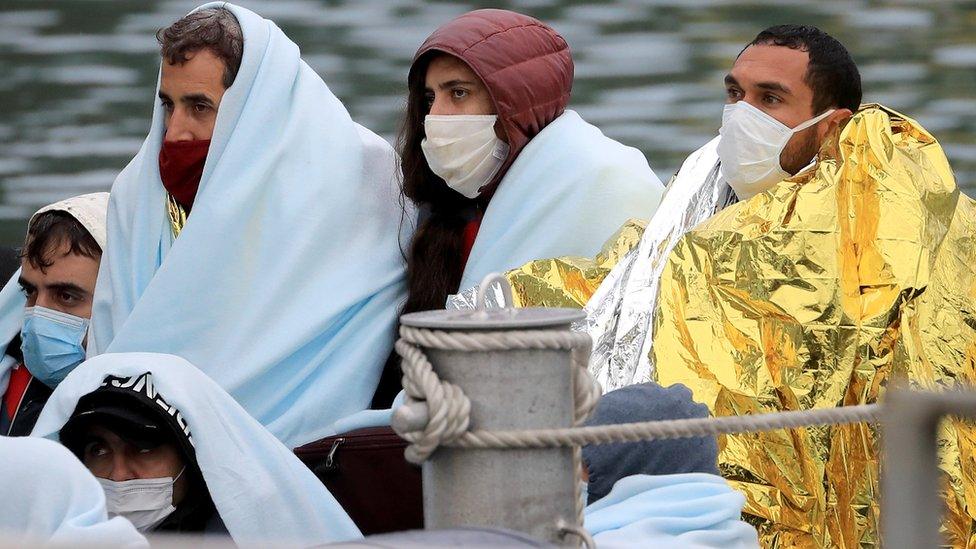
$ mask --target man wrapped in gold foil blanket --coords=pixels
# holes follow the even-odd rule
[[[783,25],[765,30],[741,53],[726,80],[728,98],[720,136],[691,155],[672,180],[660,206],[635,247],[631,236],[611,243],[595,263],[575,258],[540,260],[508,273],[521,306],[582,303],[588,290],[606,277],[587,303],[585,329],[595,338],[590,368],[607,390],[652,379],[665,386],[682,382],[717,416],[843,406],[878,401],[890,381],[901,378],[917,388],[940,389],[974,385],[976,370],[976,204],[958,190],[944,152],[932,135],[910,118],[878,105],[860,106],[860,76],[843,46],[817,28]],[[874,426],[861,424],[721,437],[719,462],[723,475],[747,496],[746,518],[756,525],[765,547],[871,547],[879,545],[879,435]],[[944,532],[947,545],[976,547],[976,440],[973,429],[951,419],[942,425],[939,442],[948,511]]]
[[[655,379],[662,384],[683,383],[718,416],[851,405],[877,401],[890,380],[902,376],[921,388],[945,388],[972,384],[976,359],[976,209],[972,200],[959,192],[942,149],[933,137],[912,119],[871,104],[855,114],[837,138],[827,140],[816,166],[749,200],[730,206],[684,235],[671,252],[662,273],[654,324],[652,359]],[[721,441],[720,469],[747,497],[746,513],[754,518],[766,547],[869,547],[877,542],[879,519],[877,432],[864,424],[730,436]],[[941,432],[942,466],[949,478],[947,542],[962,548],[974,542],[973,432],[950,420]]]
[[[662,384],[683,383],[718,416],[852,405],[877,401],[890,381],[901,378],[920,388],[939,389],[974,385],[976,358],[976,204],[958,190],[944,152],[934,138],[914,120],[878,105],[867,105],[825,137],[816,162],[753,197],[726,207],[679,238],[663,265],[653,314],[649,362],[653,379]],[[861,547],[879,544],[878,435],[873,426],[863,424],[723,437],[720,446],[720,469],[747,498],[746,514],[758,527],[766,547]],[[941,465],[947,477],[945,541],[956,548],[974,544],[974,439],[972,430],[951,419],[940,432]],[[743,174],[744,140],[729,119],[729,104],[718,149],[722,175],[743,200],[735,180]],[[729,79],[740,74],[749,47],[736,63]]]

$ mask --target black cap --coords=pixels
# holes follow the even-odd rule
[[[153,448],[163,443],[172,443],[181,449],[187,461],[196,465],[196,456],[189,428],[180,412],[168,403],[155,390],[150,372],[141,375],[125,378],[108,375],[100,388],[81,398],[70,418],[60,431],[59,435],[61,442],[79,456],[83,450],[86,427],[96,424],[103,425],[124,439],[141,448]]]

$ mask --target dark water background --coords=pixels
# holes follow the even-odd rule
[[[572,107],[611,136],[642,149],[660,178],[667,179],[686,155],[717,134],[724,93],[722,78],[740,48],[764,27],[786,22],[815,24],[839,38],[854,55],[863,76],[866,101],[878,101],[916,118],[944,144],[960,185],[972,196],[976,191],[976,1],[819,0],[633,0],[606,2],[532,0],[447,2],[415,0],[239,0],[241,4],[275,20],[302,49],[304,57],[343,100],[357,121],[391,138],[402,105],[406,71],[415,49],[434,28],[462,12],[479,7],[507,7],[542,18],[566,37],[574,52],[576,75]],[[75,194],[108,189],[117,173],[137,150],[148,128],[158,61],[153,33],[198,4],[192,0],[0,0],[0,244],[14,244],[23,237],[24,221],[38,206]]]

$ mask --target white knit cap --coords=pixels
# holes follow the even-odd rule
[[[52,211],[63,211],[68,213],[84,226],[94,239],[104,253],[107,243],[107,229],[106,224],[109,192],[98,192],[76,196],[60,201],[41,208],[30,219],[28,227],[40,213]]]

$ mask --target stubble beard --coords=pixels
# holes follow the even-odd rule
[[[819,151],[820,145],[817,139],[816,125],[804,130],[798,135],[800,141],[794,145],[791,143],[784,149],[781,161],[782,168],[791,175],[795,175],[812,161]]]

